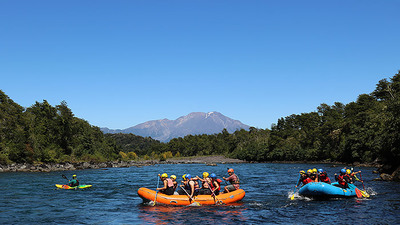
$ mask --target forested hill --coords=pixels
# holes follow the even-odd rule
[[[352,162],[369,163],[377,160],[386,165],[386,171],[393,172],[400,165],[400,72],[388,80],[384,79],[379,82],[373,92],[369,94],[362,94],[353,102],[346,104],[337,102],[332,105],[322,104],[313,112],[303,113],[298,115],[294,114],[280,119],[269,129],[257,129],[253,127],[248,130],[241,130],[231,133],[224,129],[221,133],[210,135],[189,135],[182,138],[176,138],[166,143],[161,143],[150,138],[145,138],[128,134],[120,134],[104,135],[98,127],[91,126],[84,120],[75,117],[65,102],[53,107],[45,100],[41,103],[37,102],[30,107],[25,109],[12,101],[4,92],[0,91],[0,163],[21,162],[53,162],[79,160],[90,160],[99,161],[119,159],[134,159],[138,157],[163,159],[174,156],[186,156],[220,154],[235,158],[251,161],[269,161],[276,160],[291,161],[295,160]]]

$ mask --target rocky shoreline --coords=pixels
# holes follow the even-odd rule
[[[158,164],[204,164],[208,166],[216,166],[217,164],[238,163],[246,163],[246,161],[236,159],[232,159],[221,156],[209,156],[205,157],[193,157],[170,159],[163,161],[156,160],[126,161],[115,161],[98,163],[96,162],[85,162],[71,163],[67,162],[63,163],[45,163],[39,164],[19,163],[15,163],[7,165],[0,165],[0,172],[41,172],[64,171],[90,169],[95,169],[125,167],[137,167],[148,166]]]
[[[0,172],[41,172],[64,171],[68,171],[90,169],[116,168],[129,167],[137,167],[148,166],[158,164],[204,164],[207,166],[215,166],[220,164],[253,163],[242,160],[229,158],[222,156],[200,156],[198,157],[191,157],[173,158],[165,160],[166,161],[152,160],[113,161],[100,163],[94,162],[82,162],[72,163],[68,162],[62,163],[43,163],[39,164],[19,163],[15,163],[7,165],[0,165]],[[371,167],[376,167],[379,169],[373,173],[381,174],[379,178],[373,179],[376,181],[400,181],[400,167],[393,172],[386,173],[385,167],[383,165],[373,164],[356,164],[358,163],[348,166],[358,167],[362,166]],[[329,163],[327,162],[308,162],[304,161],[300,162],[291,162],[276,161],[268,163],[307,163],[311,164],[320,163]],[[329,162],[334,167],[344,164],[341,163],[335,163]]]

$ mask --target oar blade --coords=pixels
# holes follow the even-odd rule
[[[202,205],[198,202],[194,202],[189,205],[187,206],[200,206]]]
[[[293,194],[290,199],[293,200],[294,200],[295,196],[295,194]]]
[[[363,197],[368,198],[371,196],[365,191],[360,191]]]
[[[360,190],[357,188],[356,187],[355,191],[358,198],[362,198],[362,194]]]

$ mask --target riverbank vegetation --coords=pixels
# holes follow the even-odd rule
[[[396,169],[400,163],[400,72],[388,80],[384,79],[380,81],[373,92],[369,94],[362,94],[353,102],[346,104],[337,102],[332,105],[322,104],[313,112],[291,115],[280,119],[269,129],[260,129],[252,127],[249,131],[239,130],[231,134],[224,130],[220,133],[211,135],[189,135],[185,137],[173,139],[167,143],[162,143],[147,137],[141,137],[131,134],[103,134],[98,127],[90,125],[87,121],[75,117],[65,101],[53,108],[47,101],[37,102],[30,107],[24,108],[11,100],[4,92],[0,91],[0,164],[7,164],[13,162],[30,162],[103,161],[114,160],[158,159],[163,160],[173,157],[203,155],[223,155],[234,158],[250,161],[330,161],[350,163],[356,162],[365,163],[371,163],[377,161],[386,165],[388,171]]]

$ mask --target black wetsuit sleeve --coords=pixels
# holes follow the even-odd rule
[[[298,186],[302,183],[302,179],[300,177],[299,179],[296,186]]]

